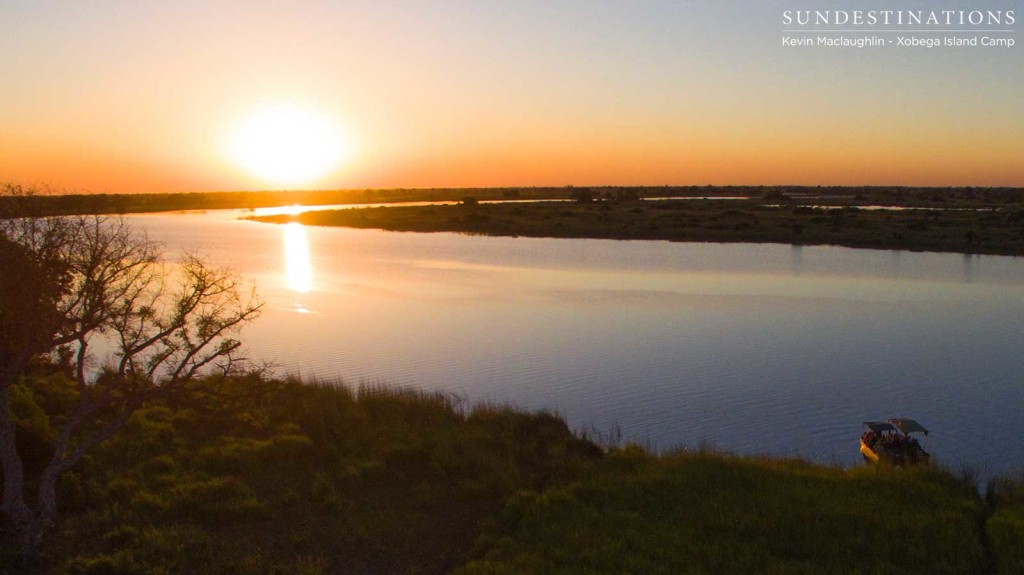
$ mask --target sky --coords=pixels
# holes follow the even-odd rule
[[[1013,47],[784,47],[784,10],[1019,10],[1024,2],[774,0],[480,0],[190,1],[4,1],[0,8],[0,181],[70,192],[112,193],[287,189],[476,187],[592,185],[845,185],[1024,186],[1024,37],[1015,26],[1001,26],[994,37],[1015,39]],[[893,41],[901,29],[874,35]]]

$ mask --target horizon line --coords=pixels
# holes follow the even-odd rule
[[[957,185],[871,184],[630,184],[626,185],[608,184],[567,184],[563,185],[532,185],[528,186],[512,185],[478,186],[384,187],[321,188],[311,189],[250,189],[160,192],[97,192],[83,191],[73,192],[52,190],[37,194],[36,197],[95,195],[152,195],[241,193],[314,193],[376,191],[427,191],[452,190],[544,189],[605,188],[788,188],[854,188],[939,189],[995,189],[1024,191],[1024,184],[1012,185],[979,185],[975,184]]]

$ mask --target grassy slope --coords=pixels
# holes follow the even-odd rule
[[[62,485],[62,506],[66,519],[47,550],[48,572],[89,573],[380,573],[403,572],[442,573],[466,561],[484,519],[499,512],[505,498],[522,489],[540,490],[575,478],[601,451],[572,435],[563,421],[552,416],[483,408],[467,415],[447,396],[368,388],[357,394],[347,388],[249,380],[205,382],[194,395],[172,405],[154,405],[138,413],[121,434],[106,444]],[[21,438],[32,468],[39,469],[52,431],[31,405],[41,405],[49,410],[68,400],[69,393],[55,377],[47,392],[19,401],[18,413],[26,429]],[[8,538],[6,563],[13,559],[14,543]]]
[[[488,407],[467,411],[447,396],[381,389],[353,390],[342,387],[244,379],[202,382],[188,398],[147,408],[61,485],[64,520],[50,542],[43,571],[55,573],[491,573],[724,573],[898,573],[972,573],[986,564],[979,528],[984,506],[970,487],[940,472],[910,473],[861,469],[847,471],[792,461],[773,461],[698,453],[656,458],[630,448],[604,455],[592,443],[574,436],[559,417]],[[19,387],[14,404],[30,472],[41,465],[56,422],[44,416],[75,398],[60,375],[51,375],[37,393]],[[1023,546],[995,524],[988,529],[994,548],[1013,565]],[[0,528],[0,573],[14,557],[14,542]]]
[[[981,506],[973,492],[942,474],[860,469],[845,471],[792,461],[770,461],[687,453],[658,460],[641,454],[619,453],[604,472],[573,485],[523,497],[508,507],[478,550],[479,559],[457,572],[462,575],[492,573],[892,573],[974,573],[984,564],[983,549],[975,533]]]
[[[500,204],[376,208],[311,212],[293,216],[268,216],[254,219],[277,223],[296,221],[309,225],[338,226],[419,232],[456,232],[482,235],[581,238],[671,240],[675,241],[785,243],[808,245],[825,244],[867,248],[1014,255],[1024,255],[1024,206],[994,211],[953,210],[949,211],[872,211],[853,208],[827,210],[789,205],[766,206],[764,200],[724,201],[720,200],[668,201],[635,202]]]
[[[987,522],[986,529],[998,573],[1007,575],[1011,574],[1024,575],[1024,473],[1014,480],[1006,478],[995,481],[989,487],[989,500],[994,512]]]

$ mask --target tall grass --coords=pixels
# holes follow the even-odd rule
[[[987,493],[987,499],[992,507],[993,512],[986,524],[986,531],[991,548],[997,575],[1024,575],[1024,471],[1016,477],[1001,478],[989,483]]]
[[[524,494],[512,501],[480,542],[475,560],[456,572],[460,574],[511,573],[974,573],[985,563],[984,552],[976,527],[982,510],[980,500],[952,476],[929,470],[902,472],[877,468],[846,471],[794,461],[776,461],[724,456],[706,452],[655,458],[633,448],[611,455],[607,467],[587,480],[541,493]]]
[[[152,404],[137,412],[123,432],[98,449],[61,483],[61,509],[64,519],[47,550],[43,572],[73,573],[228,572],[237,573],[442,572],[466,562],[484,520],[500,511],[505,499],[521,489],[541,489],[578,478],[601,451],[573,435],[561,418],[486,407],[474,411],[452,396],[371,385],[351,387],[334,382],[306,383],[294,378],[275,380],[255,378],[213,378],[196,383],[185,396]],[[25,444],[45,454],[58,401],[67,394],[71,382],[58,377],[48,380],[37,398],[26,394],[19,409]],[[18,548],[0,529],[0,573],[16,559],[5,551]]]
[[[62,521],[50,542],[40,573],[298,573],[974,573],[993,565],[1001,574],[1021,573],[1024,556],[1024,480],[993,482],[987,504],[977,495],[972,478],[934,469],[841,468],[804,462],[727,456],[709,447],[658,457],[635,445],[603,448],[573,433],[556,413],[529,413],[496,404],[470,407],[458,397],[372,385],[351,387],[338,383],[252,377],[197,381],[186,395],[150,405],[136,413],[124,431],[91,454],[60,485]],[[41,458],[49,447],[62,405],[74,400],[73,384],[50,372],[43,375],[34,395],[17,389],[16,412],[25,453]],[[0,524],[0,573],[13,564],[17,547]]]

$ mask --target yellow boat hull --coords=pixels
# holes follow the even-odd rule
[[[860,442],[860,451],[866,460],[876,463],[879,461],[879,457],[862,439]]]

